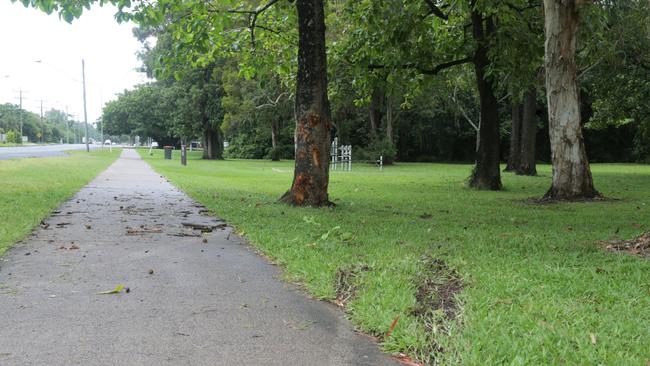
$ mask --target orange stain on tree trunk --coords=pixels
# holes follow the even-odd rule
[[[312,144],[311,152],[313,164],[317,167],[320,168],[320,155],[317,146],[313,145]]]
[[[320,122],[320,119],[318,115],[311,113],[308,117],[309,122],[309,126],[313,128],[317,126]]]
[[[300,172],[296,177],[293,189],[294,199],[295,203],[299,205],[303,203],[305,198],[305,193],[307,189],[311,183],[311,178]]]

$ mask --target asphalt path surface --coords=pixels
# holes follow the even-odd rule
[[[35,145],[29,146],[7,147],[0,147],[0,160],[27,158],[66,156],[66,151],[73,150],[85,150],[86,146],[85,144],[58,144],[56,145]],[[100,148],[100,146],[90,145],[90,149]]]
[[[17,244],[0,259],[0,366],[33,365],[175,365],[398,365],[397,361],[383,354],[371,339],[355,332],[340,309],[331,304],[308,298],[300,288],[282,281],[282,271],[258,255],[221,220],[209,215],[205,209],[152,170],[133,150],[127,148],[113,165],[61,206],[26,239]],[[118,294],[100,294],[119,285],[125,286]]]

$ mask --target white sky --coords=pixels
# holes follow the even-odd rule
[[[118,24],[113,17],[115,10],[108,6],[95,6],[71,24],[59,19],[57,14],[48,15],[40,11],[6,0],[0,0],[0,103],[18,103],[19,89],[23,90],[23,108],[40,114],[40,100],[43,99],[44,111],[53,108],[64,110],[68,105],[69,113],[75,115],[77,120],[83,121],[83,103],[81,67],[81,60],[85,58],[88,117],[89,123],[96,121],[101,115],[102,104],[115,98],[115,94],[145,81],[145,75],[134,71],[140,64],[135,54],[140,48],[140,44],[132,35],[133,24]]]

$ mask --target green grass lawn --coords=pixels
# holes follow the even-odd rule
[[[379,171],[375,167],[355,165],[352,172],[331,172],[330,196],[338,205],[333,209],[292,208],[275,202],[291,184],[293,162],[247,161],[203,161],[193,152],[186,168],[176,160],[164,161],[160,150],[152,158],[142,151],[144,158],[179,187],[237,228],[253,245],[285,268],[288,279],[303,284],[312,295],[330,301],[351,295],[345,311],[358,329],[377,336],[388,353],[404,352],[430,363],[477,365],[647,365],[650,360],[650,261],[629,255],[605,252],[600,241],[616,238],[631,238],[650,229],[650,166],[630,165],[592,165],[596,186],[605,196],[618,199],[604,202],[536,205],[524,202],[528,198],[541,196],[550,185],[550,166],[540,166],[538,178],[503,174],[503,192],[475,191],[464,187],[471,165],[431,164],[401,164]],[[443,288],[458,275],[463,281],[457,320],[449,321],[442,311],[426,311],[426,306],[437,303],[436,294],[421,290],[425,288]],[[401,316],[389,338],[384,337],[395,317]],[[433,265],[434,259],[443,260],[449,268]]]
[[[41,220],[49,215],[51,211],[89,182],[100,172],[106,168],[120,155],[120,150],[114,150],[111,154],[107,151],[96,150],[89,153],[74,151],[70,152],[72,156],[66,157],[31,158],[6,160],[0,161],[0,255],[4,253],[11,245],[28,235]]]

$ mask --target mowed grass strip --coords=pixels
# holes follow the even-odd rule
[[[119,155],[121,150],[116,149],[111,153],[107,151],[95,150],[89,153],[78,151],[70,151],[71,156],[65,157],[31,158],[4,160],[0,161],[0,256],[13,244],[22,239],[57,207],[110,165]]]
[[[596,187],[611,201],[536,205],[524,202],[531,197],[541,197],[550,184],[551,167],[540,165],[538,178],[503,174],[504,192],[474,191],[464,187],[471,165],[403,163],[380,170],[372,166],[354,165],[352,172],[331,172],[330,196],[338,205],[333,209],[292,208],[275,202],[291,184],[293,162],[247,161],[203,161],[193,152],[186,168],[178,160],[163,160],[160,150],[150,157],[143,151],[144,158],[175,184],[239,230],[256,247],[283,266],[289,279],[303,284],[313,296],[331,301],[341,298],[341,281],[346,283],[343,293],[349,318],[361,330],[379,337],[387,353],[404,352],[429,363],[476,365],[646,365],[650,360],[650,261],[630,255],[603,251],[601,241],[617,238],[628,239],[650,229],[650,165],[592,165]],[[431,260],[442,260],[463,282],[457,319],[448,322],[439,310],[422,319],[419,292],[423,284],[444,283],[449,278],[431,278]],[[399,320],[389,337],[385,336],[397,316]]]

